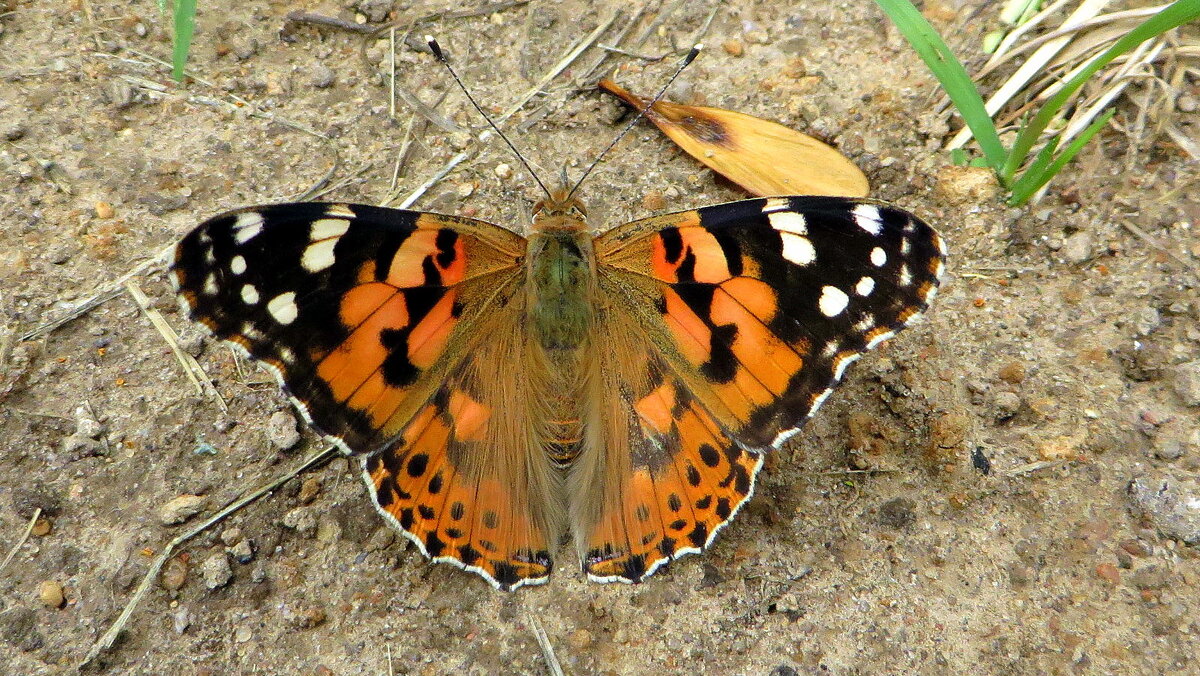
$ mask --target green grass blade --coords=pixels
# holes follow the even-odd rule
[[[1037,167],[1037,161],[1014,184],[1008,203],[1013,206],[1020,206],[1030,199],[1038,190],[1055,176],[1108,122],[1116,112],[1115,108],[1109,108],[1103,115],[1090,125],[1074,140],[1050,163],[1043,167]],[[1056,141],[1046,147],[1052,147],[1057,145]],[[1039,169],[1035,174],[1034,168]]]
[[[1200,17],[1200,0],[1178,0],[1126,34],[1067,83],[1057,94],[1047,101],[1032,120],[1021,130],[1000,174],[1001,181],[1008,184],[1024,162],[1035,142],[1072,95],[1093,75],[1120,55],[1127,53],[1146,40]]]
[[[1033,162],[1029,165],[1019,179],[1013,182],[1010,192],[1027,191],[1031,194],[1038,188],[1028,189],[1028,184],[1041,176],[1054,159],[1060,138],[1056,136],[1050,138],[1043,148],[1039,151]]]
[[[182,82],[184,78],[184,71],[194,31],[195,23],[196,0],[175,0],[174,9],[174,30],[172,63],[173,67],[172,78],[178,82]]]
[[[932,71],[971,130],[990,166],[997,170],[1004,166],[1008,157],[985,105],[968,73],[936,31],[912,4],[906,0],[875,0],[882,10],[886,13]]]

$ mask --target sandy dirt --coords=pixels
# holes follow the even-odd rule
[[[952,126],[927,72],[873,3],[756,2],[719,10],[704,40],[712,46],[671,90],[675,100],[720,106],[776,119],[835,144],[868,173],[874,195],[912,209],[938,227],[951,247],[947,279],[927,320],[860,362],[813,422],[768,462],[753,500],[706,554],[686,557],[639,586],[588,584],[565,549],[550,584],[507,595],[450,566],[432,566],[376,516],[354,464],[341,459],[303,475],[184,545],[134,613],[118,645],[90,667],[106,673],[547,673],[538,625],[567,673],[1200,673],[1200,555],[1187,540],[1187,499],[1200,500],[1200,299],[1200,197],[1193,164],[1170,142],[1135,144],[1113,128],[1102,133],[1037,206],[1013,210],[951,169],[940,147]],[[233,207],[292,199],[317,185],[336,188],[324,198],[377,203],[387,196],[412,113],[401,100],[390,115],[386,38],[360,53],[361,35],[303,25],[280,38],[286,12],[300,7],[344,19],[413,18],[445,7],[435,3],[202,3],[187,87],[176,87],[154,58],[169,58],[168,20],[149,2],[0,0],[0,557],[21,542],[0,576],[0,671],[17,674],[69,673],[123,609],[155,556],[182,530],[322,448],[310,431],[285,451],[296,416],[268,375],[200,335],[179,313],[160,264],[132,278],[215,384],[228,409],[190,383],[168,345],[125,290],[59,328],[21,340],[155,257],[203,219]],[[416,31],[436,33],[488,109],[503,112],[622,3],[567,1],[473,17],[433,20]],[[504,146],[418,124],[414,150],[394,189],[406,195],[462,150],[472,155],[416,202],[417,208],[481,217],[521,230],[537,192]],[[643,123],[584,186],[592,224],[601,229],[650,214],[657,205],[683,209],[743,197]],[[580,171],[616,132],[620,106],[573,81],[602,55],[595,47],[506,124],[544,176]],[[480,123],[431,56],[397,39],[397,84],[430,103],[460,127]],[[970,2],[931,5],[935,25],[973,59],[991,13]],[[680,5],[635,51],[653,56],[690,45],[708,12],[706,2]],[[612,55],[604,66],[635,91],[653,91],[676,64]],[[201,512],[182,525],[162,525],[163,508],[188,495],[204,496]],[[1200,136],[1200,116],[1176,112],[1181,129]],[[630,19],[627,12],[604,35],[609,42]],[[649,28],[656,2],[629,35]],[[21,540],[36,509],[43,516]]]

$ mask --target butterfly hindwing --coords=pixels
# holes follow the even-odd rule
[[[493,311],[504,298],[503,291],[519,283],[519,257],[524,251],[524,239],[497,226],[475,220],[352,204],[298,203],[241,209],[209,220],[188,234],[177,247],[171,274],[189,316],[207,327],[215,336],[235,344],[270,367],[308,419],[347,452],[369,453],[387,442],[406,425],[452,367],[471,332],[463,330]]]
[[[529,333],[524,329],[521,312],[508,312],[478,327],[486,339],[474,345],[394,442],[380,452],[363,458],[364,475],[378,510],[434,561],[448,562],[479,574],[504,591],[547,581],[552,566],[551,550],[562,527],[561,476],[543,450],[546,412],[543,393],[534,390],[538,379],[514,377],[511,366],[530,361]]]
[[[596,333],[606,338],[596,346],[596,396],[591,400],[583,447],[570,470],[568,482],[573,530],[583,569],[596,582],[639,582],[679,556],[704,550],[753,492],[755,477],[762,464],[762,455],[739,446],[692,395],[625,313],[615,309],[601,312]]]

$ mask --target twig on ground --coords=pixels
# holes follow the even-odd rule
[[[1018,476],[1067,464],[1074,460],[1066,457],[1065,459],[1048,460],[1033,462],[1021,465],[1002,472],[1000,473],[1007,476]]]
[[[107,301],[121,294],[125,284],[129,279],[142,274],[154,265],[164,263],[174,250],[176,245],[172,244],[159,252],[152,258],[139,265],[107,285],[93,296],[81,302],[61,318],[42,325],[20,336],[18,341],[22,342],[34,339],[53,331],[83,315]]]
[[[353,33],[368,34],[376,32],[377,27],[373,25],[360,24],[335,17],[299,10],[295,10],[285,15],[283,25],[280,29],[280,36],[287,37],[293,35],[299,25],[313,25],[337,29]]]
[[[34,509],[34,513],[21,537],[14,544],[5,558],[3,562],[0,562],[0,571],[3,571],[16,555],[21,547],[28,539],[38,519],[41,515],[42,509],[39,507]]]
[[[247,505],[276,490],[285,483],[301,473],[334,456],[337,451],[336,446],[329,446],[301,463],[298,467],[278,477],[266,485],[231,503],[214,515],[171,540],[150,566],[138,587],[115,622],[109,628],[92,646],[80,664],[80,668],[86,666],[102,653],[112,647],[132,615],[137,606],[149,590],[165,562],[171,557],[178,546]]]
[[[416,202],[428,189],[440,181],[447,175],[459,164],[469,157],[470,153],[464,151],[457,154],[449,161],[435,174],[419,186],[396,207],[402,209],[406,209]]]
[[[525,104],[535,96],[543,91],[544,87],[568,67],[589,47],[598,41],[600,37],[620,16],[622,12],[616,11],[587,36],[578,42],[531,88],[495,120],[498,125],[523,108]]]
[[[545,660],[548,672],[553,676],[563,676],[564,673],[555,653],[552,645],[546,633],[537,619],[532,613],[528,613],[527,617]]]
[[[1137,225],[1131,221],[1122,219],[1119,223],[1154,248],[1166,254],[1181,264],[1200,281],[1200,271],[1194,263],[1166,247],[1155,238]]]
[[[124,287],[134,301],[166,342],[183,369],[185,374],[201,395],[211,394],[223,412],[228,410],[227,405],[199,363],[179,345],[178,336],[158,311],[149,306],[149,299],[133,280],[125,281]]]

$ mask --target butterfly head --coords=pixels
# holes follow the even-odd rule
[[[576,224],[582,224],[586,219],[587,212],[582,200],[572,194],[569,189],[564,187],[550,192],[546,199],[538,201],[533,208],[533,215],[535,223],[548,224],[553,223]]]

